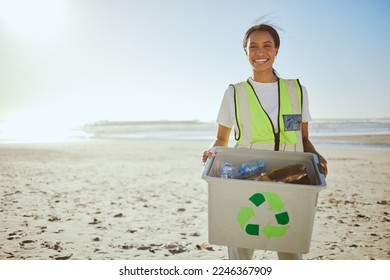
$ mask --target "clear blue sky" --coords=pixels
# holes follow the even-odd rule
[[[363,118],[390,117],[390,67],[390,1],[382,0],[275,1],[249,0],[128,0],[75,0],[69,1],[0,0],[0,120],[18,123],[54,123],[73,124],[106,119],[113,120],[188,120],[215,121],[222,96],[228,84],[244,80],[252,74],[242,48],[242,39],[245,32],[259,17],[272,13],[267,18],[280,27],[281,46],[275,68],[284,78],[299,78],[308,90],[311,114],[315,118]]]

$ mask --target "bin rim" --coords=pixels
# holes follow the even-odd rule
[[[266,150],[245,148],[243,147],[236,148],[223,146],[214,146],[211,150],[215,155],[208,158],[205,164],[201,174],[202,179],[208,182],[215,182],[223,180],[230,183],[244,182],[247,184],[259,185],[257,186],[273,184],[276,187],[287,188],[287,189],[300,187],[301,191],[305,189],[309,191],[318,191],[326,188],[327,186],[325,179],[325,176],[319,168],[318,169],[319,163],[318,157],[315,153],[304,152],[304,154],[311,155],[314,162],[314,166],[318,172],[320,183],[319,185],[309,185],[289,183],[277,182],[268,182],[256,181],[237,179],[229,179],[214,177],[207,175],[209,172],[219,152],[228,151],[234,149],[241,149],[243,153],[254,152],[259,152],[271,155],[275,153],[282,153],[286,155],[291,154],[296,154],[296,152],[288,151],[282,151],[284,152]]]

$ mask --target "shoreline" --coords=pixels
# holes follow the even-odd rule
[[[227,247],[208,244],[207,200],[208,196],[207,183],[200,178],[202,167],[200,160],[202,152],[209,146],[210,141],[108,140],[95,139],[69,143],[33,144],[0,144],[0,183],[2,187],[0,194],[0,260],[15,260],[26,259],[49,260],[61,259],[86,260],[132,259],[149,260],[181,259],[186,260],[227,260]],[[388,244],[390,237],[390,192],[388,185],[390,178],[390,150],[351,149],[317,146],[318,151],[328,160],[329,170],[326,188],[319,193],[317,209],[310,252],[303,257],[308,260],[335,259],[363,260],[374,259],[390,259]],[[276,253],[256,250],[254,259],[277,259]],[[375,142],[382,141],[378,137]]]
[[[348,148],[352,149],[356,148],[363,149],[383,149],[385,150],[390,149],[390,134],[386,134],[373,134],[341,135],[326,135],[320,136],[314,135],[309,137],[313,144],[326,147],[332,147],[337,148],[339,144],[344,148]],[[53,141],[40,141],[38,140],[34,141],[10,140],[0,139],[0,145],[11,145],[15,144],[26,145],[34,145],[59,144],[88,142],[101,141],[144,141],[167,142],[195,142],[200,143],[204,142],[208,144],[212,142],[214,138],[204,139],[200,138],[196,139],[182,137],[177,139],[165,137],[154,137],[156,138],[140,137],[129,138],[123,137],[71,137],[66,139],[61,139]],[[235,142],[232,136],[229,144],[233,146]]]
[[[368,145],[377,146],[390,147],[390,134],[377,134],[373,135],[365,134],[357,135],[345,135],[323,136],[310,136],[311,140],[321,143],[321,142],[332,143],[336,144],[340,143],[349,144],[347,143],[354,144]]]

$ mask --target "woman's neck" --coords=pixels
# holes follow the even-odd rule
[[[266,72],[253,72],[252,77],[253,80],[257,82],[266,83],[273,83],[277,81],[278,79],[273,72],[274,71],[268,71]]]

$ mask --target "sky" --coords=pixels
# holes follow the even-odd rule
[[[292,1],[230,0],[0,0],[0,123],[16,130],[44,130],[53,126],[64,127],[102,120],[194,120],[215,122],[224,91],[229,84],[243,81],[251,75],[251,69],[242,47],[242,39],[247,29],[263,16],[271,23],[279,27],[281,46],[274,66],[282,78],[298,78],[308,91],[310,111],[313,119],[336,118],[389,118],[390,91],[388,82],[390,75],[390,31],[390,0],[296,0]]]

